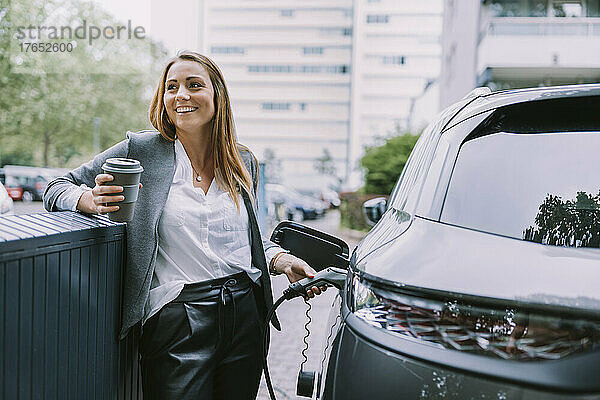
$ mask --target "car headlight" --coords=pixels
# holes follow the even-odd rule
[[[520,361],[556,360],[572,354],[600,348],[600,322],[595,318],[590,319],[570,317],[562,310],[551,313],[515,308],[468,303],[451,298],[431,299],[403,293],[396,289],[392,290],[354,275],[349,300],[353,314],[365,323],[397,336],[426,343],[441,348]]]
[[[382,306],[383,304],[379,298],[372,289],[372,285],[366,282],[361,280],[358,276],[354,276],[352,284],[352,297],[351,310],[360,318],[372,325],[379,327],[383,327],[382,323],[383,321],[375,317],[375,315],[381,315]]]

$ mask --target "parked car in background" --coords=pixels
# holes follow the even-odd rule
[[[278,220],[284,220],[286,219],[300,222],[306,219],[314,219],[324,214],[325,208],[321,201],[315,198],[300,193],[296,190],[280,184],[266,184],[265,187],[267,205],[269,209],[269,214],[273,213],[278,215]]]
[[[287,201],[288,196],[286,188],[282,185],[276,184],[268,184],[268,182],[265,186],[265,198],[267,206],[267,214],[277,221],[281,221],[287,219],[288,214]]]
[[[320,193],[315,191],[303,190],[297,191],[302,195],[308,205],[309,203],[313,209],[314,208],[316,213],[316,217],[323,216],[326,211],[330,206],[328,202],[325,201],[320,198]]]
[[[23,189],[19,181],[10,175],[7,177],[4,172],[4,168],[0,168],[0,181],[4,186],[8,194],[12,200],[19,201],[22,199]]]
[[[338,208],[341,202],[338,194],[336,191],[329,189],[325,189],[327,190],[322,190],[320,194],[320,199],[328,203],[330,208]]]
[[[293,189],[289,189],[288,203],[289,207],[288,219],[299,222],[308,219],[314,219],[324,214],[324,209],[320,201],[310,196],[304,195]]]
[[[41,201],[44,192],[49,181],[62,174],[62,169],[56,169],[28,166],[6,165],[0,169],[0,179],[5,185],[10,195],[13,200],[21,200],[25,202],[36,201]]]
[[[2,183],[0,183],[0,216],[3,215],[8,215],[13,213],[14,211],[14,207],[12,198],[9,195],[7,191]]]
[[[381,215],[382,198],[365,205],[368,218],[379,220],[352,253],[345,287],[332,311],[322,369],[317,384],[319,399],[553,399],[600,399],[600,259],[600,84],[515,90],[493,93],[481,88],[447,109],[422,133]]]
[[[36,176],[24,176],[20,178],[21,186],[23,190],[22,200],[26,202],[33,201],[41,201],[43,194],[48,183],[48,179],[40,175]]]

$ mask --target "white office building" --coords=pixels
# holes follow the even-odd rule
[[[475,86],[488,86],[494,90],[525,87],[600,82],[600,0],[448,0],[444,11],[443,62],[440,103],[443,108],[462,97]]]
[[[358,161],[364,152],[364,147],[381,143],[378,139],[405,132],[418,133],[434,116],[438,110],[438,80],[441,68],[441,48],[440,37],[442,28],[443,0],[354,0],[354,34],[352,76],[352,95],[351,126],[352,136],[351,159]],[[354,167],[351,183],[357,183],[361,180]]]
[[[339,177],[349,186],[358,187],[361,179],[358,164],[365,145],[376,143],[376,138],[388,136],[398,128],[403,131],[409,128],[416,130],[424,124],[420,104],[432,104],[425,113],[429,118],[438,108],[436,84],[440,72],[442,11],[442,0],[230,0],[226,1],[204,0],[201,15],[203,30],[200,34],[198,48],[215,60],[224,72],[230,90],[239,141],[249,146],[260,160],[270,150],[281,163],[281,177],[285,184],[302,189],[325,187],[333,178],[319,175],[315,168],[315,159],[323,156],[325,150],[331,155]]]
[[[316,173],[314,165],[316,157],[322,157],[326,148],[332,158],[339,175],[344,177],[348,159],[352,33],[352,0],[300,1],[223,1],[205,0],[204,5],[204,30],[202,39],[204,52],[216,61],[221,68],[229,85],[239,141],[249,146],[260,160],[269,148],[280,163],[282,180],[290,186],[298,188],[317,188],[327,184],[327,178]]]

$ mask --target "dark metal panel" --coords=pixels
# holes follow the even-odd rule
[[[130,333],[120,344],[121,348],[119,362],[120,380],[119,388],[118,399],[141,399],[141,372],[139,367],[138,352],[139,342],[137,338],[139,334],[139,329],[137,326],[132,329]]]
[[[5,355],[4,344],[4,336],[7,328],[7,324],[5,318],[5,308],[6,304],[4,302],[0,307],[0,351]],[[6,293],[5,277],[6,273],[6,263],[0,262],[0,289],[2,293]],[[2,359],[0,359],[0,396],[4,397],[4,390],[7,386],[4,380],[4,363]]]
[[[36,365],[33,369],[32,374],[32,385],[36,390],[33,391],[33,399],[44,399],[44,394],[46,391],[43,370],[40,366],[43,366],[45,362],[44,344],[45,332],[45,307],[46,287],[45,283],[46,277],[46,255],[34,256],[34,264],[33,297],[34,301],[33,308],[32,349],[33,355],[33,359],[36,360]]]
[[[97,227],[112,226],[120,224],[123,224],[111,221],[110,221],[106,215],[95,215],[92,217],[86,216],[82,214],[76,213],[69,215],[73,220],[84,223],[88,224],[92,227]]]
[[[106,216],[96,216],[90,217],[77,212],[64,211],[66,212],[44,213],[25,215],[16,215],[0,217],[0,242],[14,240],[22,238],[43,236],[55,233],[63,233],[77,231],[92,228],[113,227],[119,227],[119,231],[124,231],[125,224],[110,221]]]
[[[0,236],[2,236],[6,238],[6,240],[24,239],[34,237],[34,235],[28,234],[25,233],[20,231],[5,223],[3,223],[0,227]]]
[[[117,333],[120,314],[115,313],[106,315],[106,332],[107,330],[106,341],[109,346],[106,353],[108,369],[106,379],[108,383],[106,387],[108,391],[107,396],[111,399],[117,399],[118,379],[118,331]],[[106,295],[107,293],[106,310],[120,310],[119,296],[118,296],[120,285],[120,265],[118,262],[120,258],[122,247],[120,246],[122,242],[111,242],[109,245],[109,250],[106,268],[108,277]]]
[[[136,338],[139,333],[139,327],[134,327],[126,339],[121,342],[121,359],[120,361],[123,372],[121,376],[123,383],[121,387],[122,393],[118,398],[129,399],[137,399],[141,398],[141,381],[140,376],[141,372],[139,368],[138,351],[139,342]]]
[[[77,372],[80,367],[78,363],[79,347],[77,334],[78,330],[80,299],[81,252],[81,248],[75,248],[70,251],[70,273],[69,290],[70,294],[69,299],[69,322],[68,333],[69,341],[68,345],[69,351],[67,374],[71,382],[68,389],[67,394],[68,399],[76,400],[80,398],[78,391],[78,386],[72,377],[77,377]]]
[[[34,236],[34,237],[46,235],[46,233],[42,230],[23,219],[19,216],[15,215],[11,215],[9,216],[5,216],[3,221],[3,225],[9,226],[14,229],[27,234]]]
[[[57,369],[58,373],[57,386],[57,390],[59,398],[64,396],[68,391],[69,387],[69,376],[64,372],[68,370],[69,358],[69,309],[70,289],[69,285],[70,261],[70,250],[66,250],[59,253],[59,259],[60,265],[58,280],[58,346]]]
[[[60,231],[69,231],[80,230],[89,227],[88,225],[80,224],[76,224],[72,223],[72,218],[61,218],[64,216],[56,216],[49,214],[38,214],[37,216],[40,220],[45,221],[51,224],[54,224],[62,230]]]
[[[29,232],[36,236],[40,236],[57,233],[57,231],[52,229],[47,228],[27,219],[20,215],[9,215],[11,216],[6,216],[4,222],[9,221],[13,222],[15,227],[27,232]]]
[[[132,338],[133,347],[132,352],[132,362],[134,374],[134,379],[136,384],[132,392],[132,398],[140,398],[139,393],[142,393],[142,384],[140,363],[139,348],[139,340]],[[139,334],[139,329],[136,333]]]
[[[42,230],[48,234],[54,234],[62,232],[51,224],[47,222],[41,220],[34,215],[19,215],[18,217],[24,222],[22,223],[32,224],[36,226],[40,230]]]
[[[19,308],[18,299],[19,277],[18,261],[13,261],[6,264],[5,291],[4,290],[6,301],[5,322],[4,353],[2,359],[4,366],[4,377],[6,381],[4,398],[9,399],[17,398],[17,385],[15,384],[18,380],[18,367],[19,363],[18,344]]]
[[[0,350],[3,356],[0,362],[0,398],[73,399],[142,399],[138,356],[138,332],[133,332],[123,342],[118,341],[125,233],[125,225],[113,223],[104,217],[92,218],[72,212],[14,216],[6,220],[0,219],[0,237],[10,239],[0,242],[0,289],[4,295],[0,295]],[[17,241],[21,233],[34,235]]]
[[[57,365],[58,353],[57,349],[58,343],[58,283],[59,257],[59,253],[51,253],[46,256],[46,301],[45,320],[46,324],[45,343],[45,377],[46,389],[45,394],[47,398],[58,398],[57,385]]]
[[[110,347],[110,343],[105,342],[111,338],[110,333],[106,331],[106,320],[108,316],[106,314],[107,309],[106,302],[107,298],[106,293],[106,280],[108,260],[108,255],[110,243],[102,244],[98,260],[99,267],[97,280],[98,294],[98,309],[97,326],[96,355],[99,365],[96,383],[98,398],[107,398],[106,386],[107,378],[105,374],[109,367],[107,360],[105,347]]]
[[[40,233],[39,231],[32,231],[22,227],[18,220],[16,222],[14,219],[19,217],[12,215],[10,216],[2,216],[3,220],[2,221],[2,228],[7,230],[9,232],[15,232],[15,234],[21,234],[26,235],[23,237],[28,237],[32,236],[34,237]]]
[[[98,306],[97,300],[98,294],[98,288],[97,284],[98,276],[98,258],[101,245],[90,246],[89,282],[88,311],[88,332],[86,345],[88,354],[88,362],[86,367],[88,387],[88,396],[92,397],[95,391],[96,385],[96,374],[97,370],[96,357],[96,345]]]
[[[61,219],[68,222],[72,227],[72,229],[77,229],[96,228],[104,225],[100,223],[100,222],[97,218],[93,218],[87,217],[77,213],[71,213],[66,216],[61,216]],[[55,213],[46,214],[47,217],[55,219],[58,217]]]
[[[88,353],[89,350],[87,346],[88,324],[89,302],[89,279],[90,257],[90,247],[83,247],[81,251],[80,288],[80,298],[78,321],[79,321],[78,332],[78,339],[79,357],[78,361],[79,365],[77,373],[77,384],[82,392],[79,396],[83,395],[84,391],[87,386],[87,377]]]
[[[131,373],[128,369],[127,366],[129,362],[128,358],[130,352],[131,352],[129,344],[129,336],[119,343],[121,348],[119,360],[119,385],[120,391],[119,398],[124,400],[128,398],[131,391],[131,382],[132,378]]]
[[[18,387],[20,399],[30,399],[32,390],[31,379],[31,373],[33,365],[32,340],[33,310],[33,258],[29,257],[20,260],[19,271],[20,275],[19,298],[19,333],[18,337],[19,343],[19,378]]]

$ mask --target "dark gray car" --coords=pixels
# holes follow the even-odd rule
[[[443,112],[421,135],[379,221],[352,253],[346,286],[330,318],[332,329],[317,387],[319,399],[600,399],[600,84],[563,87],[540,88],[491,93],[479,90]]]

